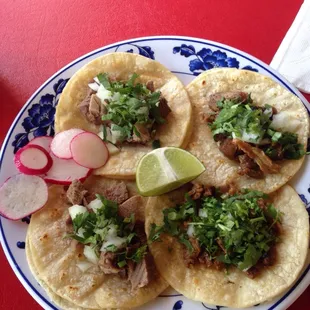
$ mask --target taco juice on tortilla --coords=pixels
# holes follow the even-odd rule
[[[106,180],[93,177],[85,182],[85,186],[78,181],[73,182],[66,193],[62,186],[51,186],[49,193],[49,200],[46,206],[32,217],[27,234],[27,243],[30,249],[27,253],[27,258],[36,276],[51,292],[51,297],[56,296],[61,303],[92,309],[137,307],[153,299],[168,286],[158,273],[154,263],[153,258],[148,249],[144,227],[144,212],[145,198],[135,195],[134,184],[111,180]]]
[[[139,55],[127,53],[115,53],[102,56],[90,62],[76,72],[67,84],[62,93],[56,110],[55,121],[56,133],[72,128],[79,128],[99,134],[104,141],[108,142],[111,157],[105,166],[96,170],[95,174],[116,178],[134,178],[136,166],[140,158],[154,147],[165,146],[185,147],[191,134],[192,107],[185,88],[175,75],[159,63]]]
[[[272,192],[287,182],[298,170],[303,162],[306,151],[309,123],[307,112],[299,99],[294,95],[269,78],[254,72],[243,70],[222,68],[210,70],[202,74],[189,84],[187,88],[194,110],[194,129],[192,138],[188,146],[188,150],[200,159],[208,169],[200,178],[200,182],[221,186],[234,180],[240,188],[251,188],[268,192]]]
[[[196,183],[189,192],[184,189],[167,194],[160,197],[150,198],[146,210],[146,229],[150,243],[150,248],[155,260],[158,270],[171,286],[186,297],[203,302],[231,307],[249,307],[273,298],[288,289],[297,278],[304,265],[308,253],[309,235],[309,221],[307,213],[302,202],[295,191],[289,186],[284,186],[278,191],[269,196],[261,192],[245,190],[236,193],[233,187],[227,192],[223,193],[224,188],[216,189],[210,186],[206,186]]]

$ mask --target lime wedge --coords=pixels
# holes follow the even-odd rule
[[[192,180],[199,176],[205,169],[204,165],[194,156],[190,153],[179,148],[171,147],[165,147],[163,148],[158,148],[143,156],[138,164],[136,174],[136,182],[138,190],[142,196],[153,196],[160,195],[175,189]]]

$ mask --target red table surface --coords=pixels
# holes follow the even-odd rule
[[[69,1],[55,0],[15,0],[7,1],[1,0],[0,7],[0,97],[1,102],[0,123],[0,139],[1,145],[11,123],[20,109],[35,90],[48,78],[62,67],[76,58],[92,50],[117,41],[144,36],[173,34],[198,37],[224,43],[249,53],[265,62],[269,63],[302,4],[303,0],[264,0],[258,1],[238,0],[180,1],[159,0],[139,1],[103,0],[99,1],[73,0]],[[0,254],[1,277],[0,286],[0,309],[37,309],[41,308],[24,289],[12,271],[1,249]],[[303,294],[289,309],[294,310],[308,308],[310,289],[308,288]],[[305,97],[310,101],[310,94]]]

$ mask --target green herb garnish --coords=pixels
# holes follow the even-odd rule
[[[107,113],[101,117],[103,121],[112,121],[111,131],[118,131],[117,138],[117,142],[121,143],[127,139],[131,139],[134,134],[139,137],[140,135],[139,131],[136,129],[135,124],[143,124],[150,131],[154,130],[153,128],[154,124],[163,124],[165,121],[160,115],[159,103],[161,94],[159,91],[151,92],[144,84],[136,83],[136,79],[139,77],[135,72],[128,81],[124,82],[116,81],[110,81],[107,74],[105,73],[97,76],[100,83],[105,89],[111,93],[106,105]],[[105,134],[103,138],[107,138]]]
[[[197,239],[202,250],[206,252],[211,260],[217,260],[229,265],[233,265],[242,270],[246,270],[255,265],[262,256],[268,252],[270,248],[278,239],[272,225],[280,221],[280,213],[276,210],[272,204],[265,203],[265,208],[260,207],[263,200],[267,198],[266,194],[256,191],[245,191],[240,194],[227,197],[224,195],[213,197],[204,197],[199,200],[194,201],[188,196],[186,196],[185,202],[181,205],[163,210],[164,218],[164,223],[160,227],[152,223],[150,231],[149,242],[160,241],[160,234],[165,233],[176,237],[180,243],[184,244],[189,252],[192,253],[193,247],[187,231],[189,225],[193,226],[193,233],[192,237]],[[199,204],[200,208],[196,209]],[[187,222],[187,226],[183,224]]]
[[[122,267],[126,265],[126,260],[131,260],[137,263],[141,261],[147,251],[147,245],[143,245],[137,248],[132,255],[128,256],[126,252],[126,248],[130,248],[130,245],[133,244],[136,234],[134,231],[135,218],[133,213],[130,217],[124,218],[118,215],[118,204],[112,201],[108,200],[104,197],[100,195],[96,195],[98,200],[100,199],[102,203],[102,207],[95,210],[95,212],[86,212],[77,214],[73,221],[73,233],[66,236],[76,240],[83,244],[91,245],[98,257],[99,257],[101,249],[104,243],[110,240],[114,240],[116,238],[123,241],[122,245],[108,244],[103,250],[107,252],[114,252],[117,256],[117,262],[119,267]]]
[[[209,124],[213,135],[223,134],[229,138],[237,138],[250,143],[259,144],[264,140],[269,142],[266,147],[262,147],[262,148],[267,156],[274,160],[279,159],[278,149],[281,148],[281,155],[280,159],[298,159],[305,155],[304,146],[298,142],[298,138],[297,134],[286,132],[279,132],[271,128],[272,124],[272,110],[271,106],[259,107],[254,106],[250,95],[245,102],[240,103],[236,100],[229,100],[224,98],[216,104],[221,110],[213,123]]]

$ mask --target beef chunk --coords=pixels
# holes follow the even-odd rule
[[[264,177],[264,173],[261,171],[259,167],[254,160],[249,157],[249,156],[245,154],[238,156],[238,157],[240,165],[240,169],[239,174],[242,175],[247,175],[253,178],[259,179]]]
[[[150,283],[154,276],[155,270],[154,266],[155,266],[153,258],[150,253],[147,253],[144,257],[141,262],[140,262],[133,268],[129,266],[128,267],[128,279],[131,283],[133,291],[138,288],[144,287]]]
[[[218,142],[218,141],[222,142],[227,139],[227,136],[225,134],[221,133],[214,135],[214,141]]]
[[[199,245],[198,239],[190,237],[189,240],[193,248],[193,251],[190,253],[188,249],[184,247],[183,253],[183,257],[186,264],[188,266],[195,264],[197,262],[201,249]]]
[[[204,192],[203,196],[205,197],[212,196],[215,194],[215,187],[207,185],[205,185]]]
[[[112,252],[101,252],[100,258],[98,264],[102,271],[106,274],[116,274],[120,272],[121,270],[122,269],[117,266],[117,262],[116,260],[117,256],[116,253]]]
[[[261,199],[258,199],[257,203],[260,209],[264,210],[262,211],[266,210],[266,204],[264,200],[265,199],[259,198]]]
[[[124,182],[120,182],[114,186],[110,187],[107,189],[103,191],[103,194],[106,199],[114,201],[119,204],[123,203],[124,201],[128,199],[128,191],[125,183]]]
[[[258,275],[259,271],[259,269],[254,266],[250,268],[245,272],[246,274],[249,278],[253,279]]]
[[[224,246],[221,238],[217,238],[216,241],[219,246],[224,253],[226,254],[226,250]]]
[[[83,184],[78,180],[74,180],[69,187],[66,194],[69,202],[74,205],[77,204],[79,205],[82,204],[84,196],[88,193],[87,192],[84,188]]]
[[[224,155],[230,159],[235,159],[237,151],[237,146],[232,142],[233,140],[229,138],[226,138],[226,139],[220,142],[219,147],[220,150]]]
[[[217,113],[203,113],[202,116],[202,121],[207,123],[211,123],[210,124],[214,122],[217,116]]]
[[[136,123],[134,126],[138,133],[137,135],[134,130],[133,135],[131,138],[127,139],[127,142],[132,143],[146,144],[147,143],[151,140],[151,137],[149,129],[145,126],[145,124]]]
[[[102,123],[101,116],[107,112],[107,111],[104,105],[102,105],[100,99],[94,94],[92,90],[90,90],[84,100],[79,104],[79,108],[81,112],[86,118],[89,122],[99,125]]]
[[[217,105],[217,102],[222,100],[224,98],[230,100],[235,100],[241,103],[245,101],[247,99],[248,95],[247,93],[235,91],[230,91],[232,92],[221,92],[213,94],[209,97],[208,106],[209,104],[210,109],[216,112],[220,111]]]
[[[192,198],[192,199],[196,200],[202,197],[202,196],[204,192],[204,186],[201,184],[199,184],[195,183],[192,188],[190,192],[188,193]]]
[[[212,261],[207,253],[208,252],[202,251],[199,256],[198,258],[198,262],[205,265],[207,267],[211,267],[213,265]]]
[[[162,118],[166,118],[171,111],[170,107],[168,105],[167,100],[163,97],[161,97],[159,103],[159,113]]]
[[[139,206],[143,205],[143,199],[141,196],[137,195],[131,197],[121,204],[119,205],[118,212],[120,216],[125,217],[130,217],[130,216],[133,212],[135,216],[135,220],[138,221],[144,222],[144,210]]]
[[[229,195],[233,195],[237,193],[238,191],[238,189],[234,183],[230,183],[228,184],[223,185],[219,187],[218,186],[219,191],[224,194],[228,193]]]
[[[156,91],[155,90],[154,83],[153,81],[148,81],[146,84],[146,88],[152,92]]]
[[[145,231],[144,222],[140,221],[138,221],[135,223],[134,232],[136,233],[136,237],[134,237],[138,239],[139,246],[143,245],[147,243],[147,237]]]

